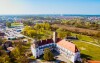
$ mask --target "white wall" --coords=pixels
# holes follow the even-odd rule
[[[37,58],[36,51],[35,47],[34,49],[32,45],[31,44],[31,50],[34,57]]]
[[[67,58],[65,58],[71,61],[74,63],[75,60],[75,53],[58,45],[57,45],[57,47],[59,50],[57,50],[60,53]],[[63,49],[61,50],[61,49]],[[63,50],[63,51],[62,51]]]
[[[78,58],[79,61],[81,59],[79,58],[78,57],[80,57],[80,52],[75,53],[71,51],[60,46],[56,44],[56,48],[57,46],[56,50],[60,53],[63,54],[66,58],[67,59],[73,62],[74,63],[74,60],[75,62],[77,58]],[[50,45],[54,45],[54,43],[50,43],[52,44],[48,44],[41,46],[40,46],[37,48],[36,49],[31,46],[31,49],[34,57],[37,58],[37,55],[38,57],[44,53],[44,49],[40,49],[38,48],[45,47]],[[63,50],[63,51],[62,52],[62,50]]]
[[[44,49],[39,49],[39,48],[48,46],[53,45],[54,45],[54,43],[50,43],[50,44],[43,45],[38,47],[37,50],[37,54],[36,54],[38,57],[44,53]]]

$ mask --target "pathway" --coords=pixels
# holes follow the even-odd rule
[[[80,40],[82,41],[79,42],[85,42],[83,43],[91,44],[95,46],[100,47],[100,45],[95,44],[90,42]]]

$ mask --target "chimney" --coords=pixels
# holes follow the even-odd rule
[[[53,33],[53,42],[56,43],[57,39],[56,41],[57,37],[57,32],[55,30]]]

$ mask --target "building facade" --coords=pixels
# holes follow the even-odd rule
[[[56,38],[57,34],[55,31],[53,34],[53,39],[50,39],[38,41],[34,40],[31,46],[31,50],[34,57],[37,58],[41,56],[42,55],[43,55],[45,47],[46,48],[50,48],[51,50],[55,50],[59,53],[66,57],[66,59],[67,59],[74,63],[76,61],[81,61],[80,54],[79,50],[78,49],[75,44],[72,43],[67,41],[64,39],[62,40],[58,38]]]

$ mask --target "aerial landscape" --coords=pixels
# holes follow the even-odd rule
[[[100,63],[100,0],[0,0],[0,63]]]

